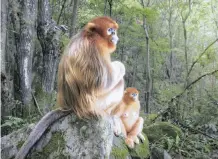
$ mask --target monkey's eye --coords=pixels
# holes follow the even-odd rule
[[[116,30],[112,28],[110,28],[107,30],[107,34],[110,35],[114,35],[116,32]]]
[[[136,97],[137,95],[137,93],[132,93],[131,95],[132,97]]]

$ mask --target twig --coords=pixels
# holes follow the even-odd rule
[[[186,86],[182,93],[181,93],[177,95],[172,98],[171,98],[170,102],[171,101],[176,98],[180,97],[184,92],[192,87],[192,85],[193,85],[204,77],[208,75],[212,75],[216,73],[217,71],[218,73],[218,70],[214,70],[214,71],[204,74],[196,79]]]
[[[34,103],[40,115],[43,116],[43,114],[40,109],[37,101],[33,93],[31,91],[32,96],[34,100]]]
[[[66,0],[65,0],[62,5],[62,7],[57,21],[57,25],[59,25],[61,14],[62,16],[63,11],[65,6]]]
[[[204,132],[193,128],[184,124],[177,120],[176,121],[178,124],[177,125],[184,128],[188,129],[190,131],[195,132],[199,134],[201,134],[210,138],[218,141],[218,139],[215,138],[209,135]]]
[[[198,57],[192,64],[188,72],[187,77],[189,76],[194,66],[206,52],[214,43],[218,41],[218,38],[215,40],[205,48],[205,49]]]
[[[183,91],[184,92],[182,92],[179,94],[171,98],[167,103],[169,103],[173,101],[183,95],[186,90],[190,89],[192,85],[193,85],[201,79],[206,76],[209,75],[216,74],[214,73],[218,72],[218,70],[214,70],[214,71],[207,73],[199,77],[188,85],[187,85]],[[157,115],[157,117],[151,121],[153,122],[158,118],[170,110],[169,106],[168,108],[167,108]]]

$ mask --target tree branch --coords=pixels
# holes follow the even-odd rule
[[[59,25],[61,14],[62,16],[63,11],[65,6],[66,0],[63,1],[65,2],[63,2],[61,10],[57,21],[57,25]]]
[[[33,93],[31,92],[34,102],[35,105],[40,115],[43,116],[43,114],[40,109],[37,101]]]
[[[177,98],[181,96],[184,92],[192,87],[192,85],[193,85],[204,77],[208,75],[212,75],[216,73],[217,71],[218,73],[218,69],[216,70],[215,70],[211,72],[204,74],[196,79],[186,86],[182,93],[179,94],[172,98],[170,101],[172,101],[172,100]]]
[[[189,76],[194,66],[206,52],[217,40],[218,42],[218,38],[215,40],[206,47],[205,49],[199,56],[192,64],[188,72],[187,77]]]
[[[175,123],[182,128],[184,128],[192,132],[193,132],[203,135],[207,137],[215,140],[218,141],[218,139],[214,138],[214,137],[209,135],[206,133],[202,131],[191,127],[185,124],[180,121],[176,120]]]

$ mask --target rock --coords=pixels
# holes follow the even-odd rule
[[[120,137],[114,137],[112,151],[110,157],[110,159],[114,159],[116,158],[121,159],[134,158],[138,158],[142,159],[147,158],[150,154],[149,147],[149,143],[148,139],[146,135],[143,136],[145,136],[145,140],[144,142],[139,144],[140,145],[136,145],[134,149],[129,149],[125,143],[124,138]]]
[[[148,137],[149,141],[153,143],[154,142],[159,141],[162,137],[166,136],[167,137],[171,137],[176,140],[177,135],[180,136],[181,136],[182,132],[181,129],[167,122],[157,122],[149,126],[144,128],[143,132],[146,133],[147,137]]]
[[[167,151],[161,148],[160,148],[155,147],[151,149],[151,157],[149,158],[154,159],[172,159],[172,158]]]
[[[36,158],[45,159],[43,158],[50,159],[59,158],[57,159],[68,158],[74,159],[83,158],[109,158],[112,146],[113,136],[113,124],[111,117],[106,117],[102,119],[93,119],[89,120],[79,119],[74,115],[68,115],[58,121],[52,125],[37,143],[33,148],[27,157],[32,159]],[[26,139],[33,128],[32,126],[20,130],[6,136],[2,137],[2,158],[7,159],[13,158],[16,154]]]

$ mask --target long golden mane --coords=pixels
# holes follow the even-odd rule
[[[70,108],[78,117],[85,117],[96,114],[95,106],[96,96],[97,91],[102,87],[103,80],[107,80],[110,85],[111,77],[111,71],[108,63],[100,54],[96,46],[94,41],[89,40],[88,37],[83,37],[80,32],[71,40],[63,55],[59,65],[58,74],[58,91],[57,100],[58,104],[61,108],[69,110]]]

